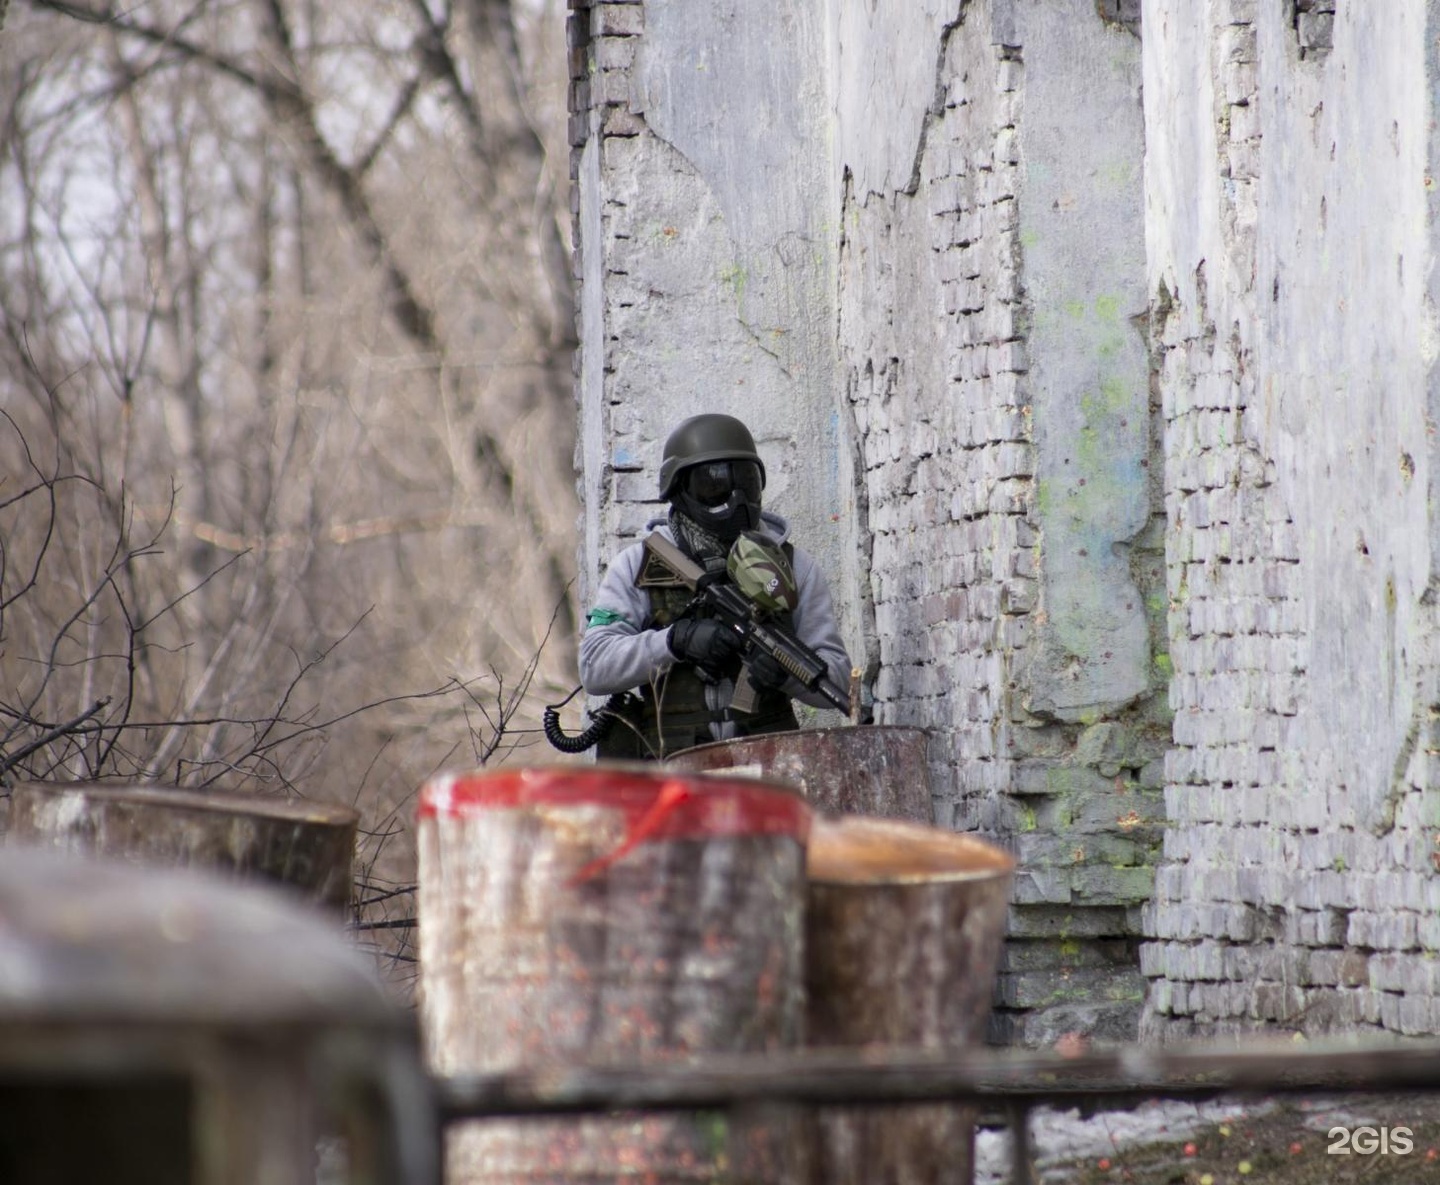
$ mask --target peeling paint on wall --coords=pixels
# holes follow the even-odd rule
[[[1162,760],[1170,723],[1152,654],[1165,655],[1158,462],[1148,356],[1140,174],[1139,42],[1082,3],[977,2],[909,10],[903,41],[909,69],[936,62],[927,105],[918,79],[886,91],[881,67],[902,37],[891,15],[847,8],[839,59],[854,38],[856,76],[841,75],[841,91],[869,96],[869,109],[840,105],[838,137],[847,178],[840,248],[840,343],[867,511],[879,668],[874,689],[878,718],[931,728],[935,801],[941,821],[987,834],[1014,848],[1021,861],[993,1038],[1041,1044],[1072,1028],[1118,1038],[1133,1034],[1143,989],[1134,947],[1160,846]],[[1046,460],[1063,472],[1067,456],[1077,480],[1044,482]],[[1112,72],[1109,92],[1093,79],[1096,60]],[[1066,643],[1084,678],[1072,680],[1064,659]],[[1037,60],[1053,75],[1037,83]]]
[[[667,424],[704,401],[754,419],[781,504],[820,547],[846,613],[847,638],[871,675],[878,720],[928,727],[939,821],[995,837],[1020,856],[994,1036],[1041,1043],[1068,1029],[1128,1037],[1146,991],[1144,1031],[1151,1036],[1371,1026],[1402,1033],[1440,1033],[1440,672],[1434,587],[1440,551],[1436,228],[1440,223],[1440,1],[1342,5],[1331,0],[1146,0],[1142,30],[1135,0],[921,0],[900,6],[731,0],[712,6],[577,1],[571,27],[582,347],[579,375],[585,578],[656,509],[649,477]]]
[[[1121,26],[1079,20],[1059,6],[1032,4],[1016,10],[1017,33],[1025,47],[1027,78],[1019,220],[1027,301],[1032,323],[1027,343],[1036,450],[1036,516],[1045,541],[1041,577],[1043,624],[1037,631],[1035,656],[1028,670],[1027,708],[1038,715],[1085,723],[1122,709],[1152,689],[1148,630],[1142,594],[1132,579],[1127,548],[1149,522],[1149,361],[1145,332],[1147,319],[1140,164],[1144,154],[1138,46]]]
[[[1430,969],[1440,944],[1434,862],[1435,623],[1429,588],[1434,521],[1420,472],[1430,465],[1424,391],[1434,383],[1424,282],[1410,262],[1431,256],[1436,214],[1427,206],[1436,68],[1436,5],[1223,4],[1207,12],[1168,0],[1148,13],[1146,94],[1149,147],[1150,261],[1165,404],[1175,735],[1167,763],[1169,824],[1141,961],[1151,983],[1144,1030],[1159,1038],[1277,1028],[1315,1032],[1371,1026],[1408,1034],[1440,1032],[1440,997]]]

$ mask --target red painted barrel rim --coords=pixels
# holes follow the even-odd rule
[[[811,811],[799,792],[781,784],[713,774],[687,774],[648,767],[554,766],[443,774],[426,783],[420,791],[418,813],[421,819],[455,818],[498,809],[598,806],[622,811],[630,828],[647,819],[644,841],[731,836],[783,835],[803,842],[809,833]],[[663,814],[655,809],[664,800]]]

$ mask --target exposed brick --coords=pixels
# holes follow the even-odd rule
[[[589,83],[591,102],[596,105],[608,106],[613,105],[625,106],[629,104],[631,91],[629,75],[625,72],[612,70],[598,73],[592,76]]]
[[[620,106],[612,106],[605,109],[601,127],[602,133],[608,137],[634,137],[644,132],[646,126],[643,118]]]
[[[592,42],[595,69],[603,71],[619,70],[624,71],[629,70],[634,61],[636,40],[632,37],[600,36]]]
[[[643,6],[639,3],[621,1],[596,4],[592,9],[591,24],[592,37],[632,37],[643,33]]]

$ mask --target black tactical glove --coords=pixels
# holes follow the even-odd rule
[[[671,626],[667,640],[670,651],[678,659],[695,664],[712,673],[718,673],[740,653],[740,643],[732,632],[713,619],[695,619],[685,618]]]
[[[749,676],[751,684],[758,689],[780,689],[787,681],[787,673],[778,661],[770,655],[762,651],[757,653],[749,665]]]

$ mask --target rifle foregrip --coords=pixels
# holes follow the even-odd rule
[[[808,668],[802,661],[785,650],[781,649],[773,656],[786,671],[802,683],[808,683],[816,677],[814,671]]]

